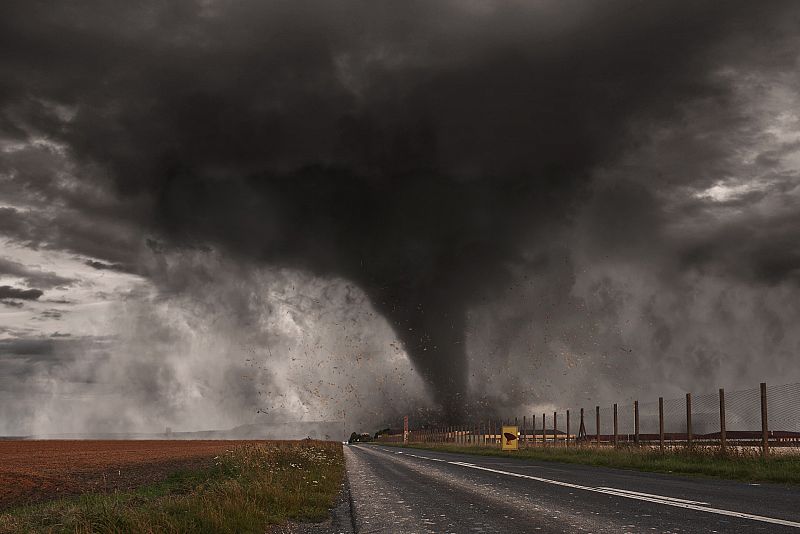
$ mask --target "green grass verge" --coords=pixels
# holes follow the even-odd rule
[[[653,472],[703,476],[737,480],[800,484],[800,454],[774,454],[766,460],[761,458],[757,451],[730,449],[724,453],[720,449],[704,448],[670,450],[663,453],[656,449],[627,447],[617,449],[586,446],[565,448],[561,447],[532,448],[505,452],[493,447],[469,447],[450,444],[409,444],[404,447],[488,456],[505,457],[631,469]],[[381,445],[400,446],[404,445],[381,443]]]
[[[218,533],[264,532],[267,526],[288,521],[320,521],[326,519],[338,495],[344,474],[343,452],[340,443],[311,442],[270,442],[238,446],[215,458],[215,465],[209,469],[176,473],[161,483],[144,487],[134,491],[109,494],[88,494],[10,510],[0,514],[0,532],[63,533],[163,533]]]

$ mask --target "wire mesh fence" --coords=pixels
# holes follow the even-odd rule
[[[447,425],[411,430],[405,439],[411,442],[438,442],[482,446],[500,444],[503,424],[516,426],[520,447],[593,444],[602,446],[632,444],[665,447],[685,446],[760,447],[765,456],[771,447],[800,447],[800,383],[771,386],[762,383],[760,387],[730,392],[720,389],[717,393],[687,394],[684,398],[660,399],[656,401],[624,403],[600,406],[575,407],[548,413],[518,415],[514,417],[473,422],[465,425]],[[388,442],[404,441],[403,435],[384,434],[377,439]]]

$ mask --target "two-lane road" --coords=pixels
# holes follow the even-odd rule
[[[568,532],[614,533],[631,532],[690,533],[699,532],[800,532],[800,488],[770,484],[755,485],[739,482],[672,476],[596,467],[465,455],[421,450],[391,448],[374,445],[352,445],[345,448],[356,533],[475,532]]]

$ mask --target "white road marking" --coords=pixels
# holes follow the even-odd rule
[[[606,487],[602,487],[598,489],[608,490],[616,492],[628,493],[628,494],[641,496],[655,498],[662,500],[665,500],[679,502],[690,504],[709,506],[709,503],[705,502],[688,500],[665,496],[658,495],[639,492],[629,490]]]
[[[576,484],[484,467],[465,462],[453,462],[440,459],[407,454],[418,458],[438,461],[469,468],[520,478],[528,479],[550,484],[637,500],[698,511],[774,524],[796,528],[800,528],[800,522],[797,522],[752,514],[710,507],[707,503],[637,492],[628,490],[605,487],[593,487]]]
[[[698,505],[691,502],[684,502],[670,498],[665,498],[658,496],[647,496],[643,494],[610,488],[603,488],[586,486],[505,471],[488,468],[465,462],[446,462],[450,464],[520,478],[528,479],[550,484],[621,497],[698,511],[774,524],[796,528],[800,528],[800,523],[792,521],[721,509]]]

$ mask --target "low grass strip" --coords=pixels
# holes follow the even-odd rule
[[[0,514],[0,532],[66,533],[81,532],[113,533],[264,532],[267,526],[288,521],[320,521],[325,520],[339,493],[344,474],[344,462],[341,443],[310,441],[299,442],[269,442],[237,446],[216,457],[213,467],[204,470],[177,472],[161,483],[140,488],[134,491],[107,494],[95,493],[12,509]]]
[[[615,449],[589,446],[529,448],[516,451],[502,451],[495,447],[460,446],[452,444],[410,444],[405,446],[396,444],[380,444],[385,445],[486,456],[505,457],[631,469],[652,472],[702,476],[753,482],[767,482],[800,484],[800,453],[789,453],[775,454],[764,460],[756,451],[730,448],[724,452],[718,448],[672,449],[662,453],[659,449],[628,447]]]

